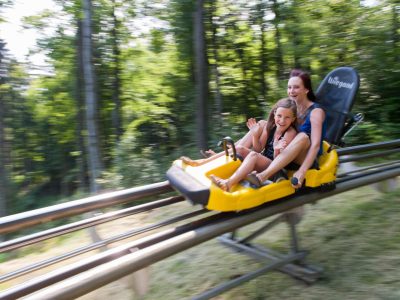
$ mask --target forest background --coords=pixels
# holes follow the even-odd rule
[[[312,74],[314,89],[329,71],[340,66],[353,66],[360,74],[361,86],[353,112],[363,112],[366,120],[346,138],[347,145],[370,143],[398,138],[400,134],[398,122],[400,79],[400,0],[379,0],[370,5],[363,1],[347,0],[157,0],[53,0],[59,7],[57,11],[49,9],[24,19],[25,26],[42,32],[34,51],[45,53],[50,67],[45,73],[29,63],[20,63],[7,49],[7,44],[0,38],[0,216],[33,209],[103,191],[164,181],[166,171],[173,160],[183,154],[197,158],[199,149],[217,148],[216,143],[224,136],[240,137],[246,131],[245,120],[250,117],[265,117],[274,101],[285,96],[288,73],[294,67],[304,68]],[[14,0],[0,0],[0,15],[5,8],[13,5]],[[143,21],[150,22],[147,30],[138,30],[136,24]],[[46,30],[50,23],[57,28],[50,34]]]

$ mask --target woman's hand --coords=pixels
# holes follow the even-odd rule
[[[297,178],[297,183],[295,186],[292,182],[292,186],[297,189],[301,187],[303,184],[305,178],[305,174],[306,172],[301,170],[301,169],[297,170],[293,175],[293,177]]]

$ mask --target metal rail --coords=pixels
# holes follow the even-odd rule
[[[357,173],[368,170],[375,169],[380,167],[397,165],[400,164],[400,160],[396,160],[394,161],[386,162],[374,165],[357,168],[353,170],[345,172],[346,173],[339,173],[337,176],[337,178],[341,178],[347,176],[351,174]]]
[[[400,139],[395,139],[397,140],[394,140],[383,142],[374,143],[349,147],[337,149],[337,152],[339,156],[355,153],[374,150],[385,149],[391,148],[400,147]]]
[[[125,203],[149,196],[158,195],[164,192],[172,191],[172,188],[167,181],[144,186],[107,193],[65,203],[16,214],[0,218],[0,234],[2,234],[18,230],[53,220],[80,214],[97,209]]]
[[[189,231],[197,229],[206,224],[221,220],[221,213],[220,213],[192,222],[173,228],[170,228],[163,231],[134,241],[128,242],[120,246],[111,249],[74,263],[60,268],[39,277],[30,280],[21,285],[10,288],[0,294],[0,299],[16,299],[60,281],[107,262],[111,262],[115,259],[131,253],[131,249],[143,249],[149,246]]]
[[[111,212],[65,225],[53,228],[36,233],[0,243],[0,253],[12,250],[32,244],[58,236],[87,228],[96,225],[111,221],[131,215],[173,204],[179,202],[184,201],[184,197],[180,196],[173,197],[170,197],[166,199],[159,200],[144,204],[116,211]],[[1,283],[1,276],[0,281]]]
[[[297,197],[290,197],[264,205],[252,211],[234,214],[223,214],[214,221],[192,230],[173,235],[169,238],[156,243],[151,243],[143,249],[125,255],[114,260],[95,267],[76,276],[57,283],[50,287],[28,297],[25,299],[67,299],[76,298],[132,273],[165,258],[223,234],[273,215],[304,205],[308,203],[312,203],[324,198],[379,181],[395,177],[400,175],[400,167],[394,169],[382,171],[349,181],[342,182],[338,184],[335,190],[324,193],[314,192]]]
[[[352,173],[347,173],[347,175],[345,176],[337,176],[339,177],[335,180],[336,184],[341,182],[353,180],[357,178],[360,178],[367,175],[372,175],[378,172],[380,171],[378,170],[383,170],[387,171],[399,168],[400,164],[395,162],[393,162],[393,163],[389,165],[384,164],[380,167],[376,167],[379,165],[377,165],[374,167],[370,166],[369,168],[359,169],[358,168],[357,173],[355,169]]]
[[[399,149],[395,148],[397,149],[392,149],[378,152],[365,154],[361,155],[356,155],[340,156],[339,159],[339,163],[343,163],[347,162],[363,160],[375,157],[383,157],[387,158],[387,156],[389,156],[393,154],[399,154],[400,152],[400,147]]]
[[[196,211],[184,214],[153,224],[139,228],[136,228],[127,232],[87,245],[61,255],[50,258],[19,269],[15,271],[0,276],[0,283],[19,277],[26,274],[60,262],[68,259],[100,248],[124,239],[130,238],[137,235],[146,233],[156,229],[160,228],[185,220],[204,214],[209,211],[201,209]],[[113,258],[117,258],[116,253],[113,253]]]

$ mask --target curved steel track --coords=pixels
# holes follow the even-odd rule
[[[172,217],[154,224],[132,230],[64,254],[0,276],[0,283],[58,262],[127,238],[131,238],[140,234],[139,238],[90,257],[57,269],[45,275],[27,281],[0,292],[0,299],[14,299],[28,295],[27,299],[69,299],[78,297],[172,255],[231,231],[265,218],[275,215],[305,204],[315,202],[321,199],[356,188],[400,175],[400,161],[396,160],[387,161],[389,157],[400,153],[400,139],[388,142],[338,149],[341,163],[384,156],[385,162],[367,166],[338,175],[335,190],[323,192],[315,190],[302,194],[298,194],[245,211],[237,213],[225,213],[211,212],[201,209]],[[48,221],[81,214],[85,212],[139,200],[145,197],[166,195],[166,198],[107,213],[101,215],[0,243],[0,252],[9,251],[57,236],[138,213],[169,206],[184,200],[181,196],[170,195],[172,190],[167,181],[154,184],[92,197],[6,217],[0,219],[0,233],[12,232]],[[362,152],[373,152],[366,154],[358,154]]]

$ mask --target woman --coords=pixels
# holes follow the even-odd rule
[[[263,182],[270,178],[276,173],[291,163],[295,163],[298,167],[293,176],[298,180],[297,184],[293,184],[293,188],[301,188],[305,177],[306,171],[312,167],[317,159],[318,155],[322,154],[322,143],[326,130],[326,124],[325,113],[321,107],[315,102],[316,98],[312,89],[311,80],[309,74],[301,70],[296,69],[291,72],[287,90],[289,98],[294,100],[297,105],[297,123],[299,132],[294,139],[271,163],[265,170],[259,173],[251,173],[247,178],[250,182],[257,186],[261,186]]]

